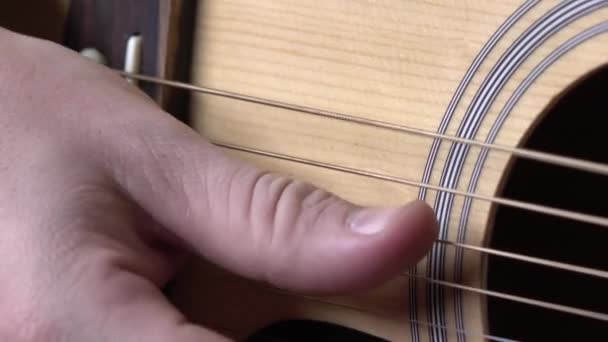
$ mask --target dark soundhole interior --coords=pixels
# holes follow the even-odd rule
[[[608,68],[602,68],[579,81],[558,98],[529,135],[524,147],[608,164]],[[505,207],[497,207],[490,247],[604,270],[608,270],[608,231],[601,227]],[[516,158],[505,181],[502,196],[601,216],[608,216],[608,177]],[[488,287],[493,290],[606,313],[608,309],[608,281],[597,278],[514,261],[497,257],[490,257],[488,261]],[[608,323],[488,297],[488,313],[490,334],[527,341],[600,340],[608,339]]]

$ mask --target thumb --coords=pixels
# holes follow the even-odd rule
[[[137,130],[116,140],[118,144],[111,154],[115,178],[137,202],[165,227],[207,259],[243,276],[270,283],[276,286],[304,292],[327,293],[360,289],[376,285],[418,261],[431,246],[436,234],[436,222],[432,211],[424,202],[415,202],[400,208],[361,208],[309,184],[267,172],[225,154],[220,149],[204,140],[199,134],[160,112],[137,126]]]

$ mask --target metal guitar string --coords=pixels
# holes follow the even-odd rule
[[[175,81],[139,74],[117,71],[127,79],[133,79],[217,96],[274,107],[338,120],[363,125],[434,138],[509,153],[519,157],[538,161],[602,175],[608,175],[608,165],[590,161],[543,152],[482,142],[434,132],[408,126],[370,119],[332,111],[318,109],[247,95]]]
[[[489,197],[466,193],[429,185],[423,185],[396,177],[385,175],[381,175],[370,172],[352,169],[340,166],[274,153],[226,143],[212,142],[217,146],[244,152],[286,160],[348,173],[355,174],[408,185],[425,186],[432,190],[451,192],[456,194],[499,203],[505,200]],[[406,273],[403,276],[419,278],[428,282],[456,289],[499,298],[552,310],[604,321],[608,321],[608,314],[557,304],[509,294],[472,287],[459,284]],[[537,258],[486,248],[455,243],[450,241],[439,240],[435,242],[450,244],[455,247],[466,248],[484,253],[521,260],[528,262],[597,276],[602,278],[606,278],[606,272],[601,270],[588,268]],[[549,209],[561,211],[561,209]],[[605,221],[605,217],[599,219]],[[583,221],[581,218],[576,220]],[[505,204],[509,204],[508,200]]]
[[[457,248],[461,248],[476,251],[482,253],[495,255],[506,258],[514,259],[531,263],[568,271],[589,275],[605,279],[608,279],[608,272],[601,270],[544,259],[493,249],[453,242],[446,240],[437,240],[434,242],[450,245]],[[316,166],[343,172],[366,176],[374,178],[401,183],[401,184],[412,185],[404,180],[394,177],[345,168],[340,166],[313,161],[308,160],[244,147],[230,144],[214,142],[215,145],[226,148],[290,161]],[[445,191],[456,192],[451,189],[440,190]],[[463,195],[473,197],[472,193]],[[495,203],[501,203],[497,200],[494,200]],[[479,199],[485,200],[484,197]]]
[[[122,76],[147,82],[249,102],[285,109],[381,128],[436,138],[505,152],[525,158],[608,176],[608,166],[604,164],[541,152],[479,142],[441,134],[410,127],[357,117],[335,112],[321,110],[219,90],[148,76],[118,71]],[[317,161],[260,150],[228,143],[213,141],[213,145],[234,150],[274,158],[387,181],[465,196],[484,201],[593,224],[608,228],[608,218],[503,198],[483,195],[422,183],[401,178]],[[459,284],[418,275],[404,274],[402,276],[418,278],[428,282],[455,289],[498,298],[603,321],[608,321],[608,314],[533,299]],[[490,254],[598,277],[606,279],[608,275],[606,271],[574,265],[487,248],[457,243],[444,240],[436,240],[435,243],[441,243],[486,254]]]
[[[267,156],[336,170],[395,182],[468,197],[512,207],[593,224],[604,227],[608,227],[608,218],[514,200],[465,192],[457,190],[375,173],[286,155],[220,142],[213,142],[217,145],[224,147]],[[199,92],[250,102],[339,119],[345,121],[354,122],[368,125],[368,122],[378,123],[380,122],[346,115],[341,113],[331,112],[304,107],[218,90],[196,86],[181,82],[166,80],[160,78],[118,71],[120,74],[128,78],[133,78],[143,81]],[[515,154],[519,153],[531,159],[601,174],[608,174],[608,165],[533,151],[514,148],[500,147],[500,149],[506,149]],[[411,133],[416,132],[426,135],[431,133],[433,137],[496,149],[496,145],[481,143],[476,141],[447,136],[413,128],[405,127]],[[395,125],[387,123],[380,127],[403,131],[405,126]],[[563,161],[555,162],[556,159],[566,159],[568,164],[557,164]],[[536,153],[544,156],[537,159]],[[549,162],[547,158],[554,160]]]
[[[489,296],[551,310],[602,321],[608,321],[608,314],[573,307],[505,293],[482,289],[446,281],[437,280],[418,275],[404,274],[401,276],[415,278],[450,288],[474,293]],[[296,293],[270,286],[258,285],[254,285],[276,293],[305,299],[360,312],[375,314],[380,314],[371,310],[366,310],[351,305],[329,301],[325,299]],[[491,335],[480,332],[468,331],[463,330],[416,320],[407,319],[411,323],[435,327],[449,331],[454,331],[464,333],[470,336],[480,336],[491,341],[506,342],[516,341],[512,339]]]
[[[439,329],[454,332],[463,333],[472,337],[481,337],[490,341],[501,342],[517,342],[517,340],[488,334],[482,332],[449,327],[444,325],[436,324],[425,321],[409,319],[407,319],[411,324],[421,325],[438,328]],[[264,288],[277,293],[294,297],[303,298],[307,300],[314,301],[328,305],[341,307],[350,310],[381,315],[380,313],[369,310],[364,310],[355,306],[346,304],[333,302],[322,298],[298,294],[294,293],[274,287],[266,287]],[[257,285],[261,287],[263,286]]]
[[[608,314],[604,313],[545,301],[506,293],[489,290],[465,285],[452,282],[435,279],[419,275],[405,273],[401,276],[406,277],[420,279],[429,283],[437,284],[445,287],[497,298],[513,302],[516,302],[542,308],[565,313],[581,317],[589,318],[605,322],[608,322]],[[365,311],[348,305],[329,302],[318,298],[294,293],[272,287],[265,287],[274,292],[290,294],[289,295],[323,302],[329,304],[348,308],[359,311]],[[375,313],[372,311],[366,311],[364,312]]]
[[[591,268],[550,260],[499,250],[454,242],[446,240],[437,240],[434,242],[450,245],[454,247],[466,249],[486,254],[490,254],[503,257],[554,268],[593,276],[605,279],[608,279],[608,272],[598,269]],[[259,150],[232,144],[213,142],[214,145],[225,148],[289,161],[354,174],[398,183],[407,185],[424,186],[416,182],[412,182],[396,177],[348,168],[336,165],[299,158],[276,153]],[[509,205],[509,202],[503,203],[504,199],[500,199],[456,191],[452,189],[432,186],[427,186],[428,189],[450,192],[460,195],[476,198],[482,200]],[[526,209],[522,203],[518,202],[517,204]],[[553,210],[562,210],[550,208]],[[569,216],[565,214],[563,217]]]
[[[434,279],[420,275],[406,274],[406,276],[423,280],[427,282],[437,284],[442,286],[465,291],[502,299],[514,302],[517,302],[543,308],[571,314],[577,316],[589,318],[605,322],[608,322],[608,314],[600,312],[578,308],[570,306],[558,304],[510,294],[473,287],[442,280]]]
[[[448,240],[436,239],[435,243],[445,244],[456,248],[460,248],[477,252],[484,254],[495,255],[500,257],[512,259],[553,268],[571,272],[593,276],[604,279],[608,279],[608,271],[575,265],[568,263],[560,262],[511,252],[489,248],[454,242]]]
[[[597,225],[605,228],[608,227],[608,218],[562,209],[504,198],[484,195],[423,183],[402,178],[333,164],[262,150],[224,142],[212,141],[214,145],[225,148],[259,155],[328,169],[382,180],[410,186],[426,188],[430,190],[440,191],[450,193],[461,196],[470,197],[479,200],[549,215]]]

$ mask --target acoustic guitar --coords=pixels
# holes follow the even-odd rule
[[[240,340],[288,341],[317,340],[463,341],[558,340],[606,340],[608,336],[608,203],[606,199],[608,167],[608,0],[545,1],[531,0],[486,1],[406,0],[149,0],[71,0],[61,43],[105,63],[148,93],[162,107],[229,152],[270,170],[306,180],[361,205],[398,205],[420,198],[434,207],[441,229],[433,249],[420,263],[373,290],[332,298],[303,296],[244,279],[195,259],[165,291],[188,318]]]

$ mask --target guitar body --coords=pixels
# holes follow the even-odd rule
[[[201,1],[198,9],[193,60],[192,83],[285,102],[320,108],[507,146],[521,145],[556,99],[580,79],[608,61],[608,7],[583,10],[593,2],[518,1],[254,1]],[[303,298],[255,284],[198,264],[187,270],[174,286],[174,300],[192,317],[242,338],[278,321],[294,319],[322,320],[359,330],[393,341],[479,340],[486,331],[486,300],[478,294],[449,290],[404,275],[373,291],[340,298]],[[316,160],[482,194],[499,194],[510,165],[511,155],[405,134],[200,94],[192,97],[192,126],[210,139]],[[495,208],[489,203],[335,171],[243,153],[237,155],[269,169],[305,179],[362,205],[399,205],[420,197],[433,205],[441,222],[440,238],[484,247],[491,237]],[[415,273],[485,289],[486,267],[481,254],[440,245],[416,267]]]
[[[511,0],[507,1],[295,0],[204,0],[195,5],[188,75],[169,48],[172,35],[164,35],[163,68],[155,70],[162,76],[180,76],[165,70],[181,70],[183,82],[367,118],[504,146],[528,146],[564,97],[608,62],[608,1],[553,1]],[[481,294],[442,287],[411,275],[452,282],[476,288],[488,288],[491,261],[479,252],[438,244],[420,263],[384,285],[370,291],[329,298],[305,297],[242,279],[199,260],[193,261],[168,288],[168,295],[190,319],[242,340],[279,321],[304,320],[327,322],[391,341],[475,341],[490,338],[489,300]],[[516,159],[507,153],[219,97],[192,92],[187,107],[190,126],[210,139],[435,185],[490,196],[500,196],[508,190],[512,171],[518,167]],[[265,168],[312,182],[360,205],[399,205],[421,198],[433,206],[440,222],[440,239],[476,246],[492,246],[500,208],[490,202],[253,154],[226,150]],[[589,113],[572,111],[564,116],[573,122],[587,114],[596,118],[606,111],[598,107],[584,107]],[[594,137],[598,149],[587,157],[605,162],[606,139]],[[549,141],[561,140],[558,132],[553,131]],[[159,1],[164,4],[179,5],[182,1]],[[170,60],[180,68],[166,68]],[[607,208],[602,204],[598,211],[605,214]],[[167,99],[158,102],[168,109]],[[525,277],[508,281],[527,281]]]

